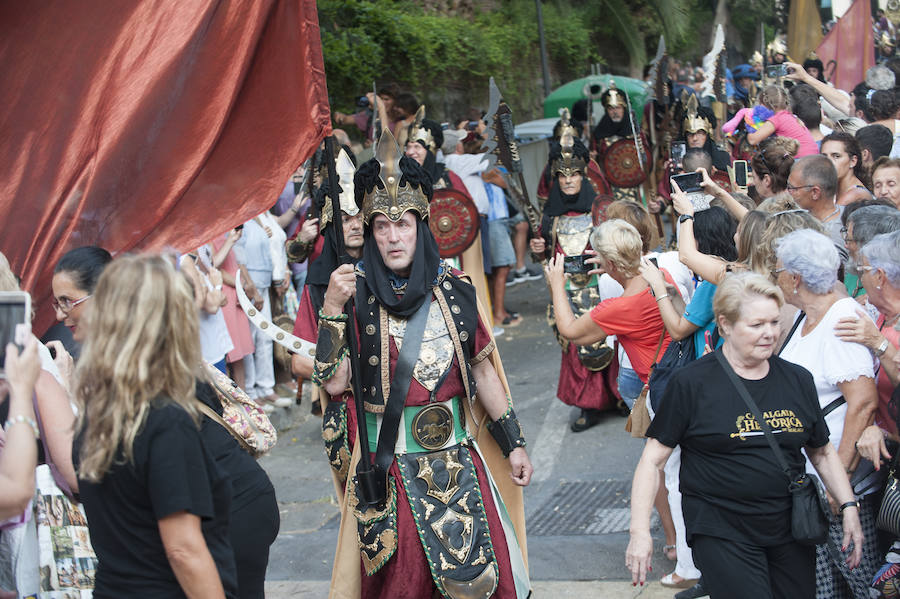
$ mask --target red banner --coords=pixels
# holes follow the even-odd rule
[[[815,51],[825,66],[825,73],[830,76],[830,81],[837,88],[849,91],[859,83],[865,80],[866,71],[875,64],[871,9],[870,0],[855,0],[852,5],[824,38]],[[803,57],[794,57],[801,61]]]
[[[50,323],[48,304],[52,268],[64,251],[80,245],[100,245],[114,252],[170,246],[183,251],[195,248],[272,206],[290,175],[331,129],[316,5],[313,0],[204,0],[127,2],[46,0],[39,2],[3,2],[0,7],[0,165],[0,222],[5,223],[0,248],[34,297],[41,318],[35,329]]]

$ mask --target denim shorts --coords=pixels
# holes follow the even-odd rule
[[[509,218],[502,218],[488,222],[488,229],[491,263],[492,267],[513,266],[516,262],[515,252],[510,237]]]
[[[620,395],[630,410],[642,391],[644,384],[633,369],[627,368],[620,368],[617,379],[618,389]]]

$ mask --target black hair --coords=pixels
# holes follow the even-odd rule
[[[852,91],[855,109],[860,111],[863,113],[863,117],[868,123],[878,119],[873,116],[869,100],[867,96],[870,89],[865,82],[861,82],[854,87]]]
[[[734,240],[737,224],[735,220],[724,208],[717,206],[712,206],[706,210],[696,211],[694,217],[694,233],[699,251],[705,254],[719,257],[727,261],[735,261],[738,255]]]
[[[874,120],[892,119],[897,109],[897,97],[894,89],[888,90],[876,90],[871,96],[869,103],[870,111]]]
[[[818,127],[821,123],[822,118],[821,107],[819,103],[819,95],[811,85],[804,83],[795,83],[789,90],[793,111],[808,129],[813,129]]]
[[[106,250],[97,246],[84,246],[70,250],[63,255],[54,268],[54,274],[65,273],[71,277],[77,288],[90,294],[94,292],[98,281],[104,269],[112,260],[111,254]]]
[[[893,134],[885,125],[875,124],[860,128],[856,131],[855,136],[862,149],[868,149],[874,160],[890,154],[894,141]]]
[[[825,143],[831,141],[840,142],[843,146],[844,150],[848,155],[857,159],[856,164],[853,168],[853,174],[858,179],[868,188],[870,188],[869,178],[865,168],[862,163],[862,157],[860,144],[855,136],[849,133],[841,131],[835,131],[822,139],[820,148],[824,148]]]
[[[588,121],[588,99],[584,98],[578,100],[572,105],[571,112],[572,119],[576,121],[583,122]]]
[[[401,109],[408,115],[414,115],[416,112],[420,104],[416,96],[408,92],[402,92],[396,96],[393,103],[393,107]]]

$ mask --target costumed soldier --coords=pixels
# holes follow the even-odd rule
[[[593,149],[596,153],[597,161],[602,167],[606,179],[612,186],[613,197],[617,200],[625,199],[640,202],[642,201],[640,184],[646,179],[646,169],[649,165],[649,158],[646,154],[647,142],[642,132],[638,131],[639,139],[635,141],[635,125],[629,112],[628,102],[623,91],[617,89],[614,81],[610,81],[609,87],[601,96],[601,102],[606,112],[593,132]],[[635,145],[640,147],[644,155],[639,160]]]
[[[730,157],[728,153],[718,148],[711,137],[717,122],[711,110],[703,106],[699,106],[695,95],[692,95],[681,103],[685,106],[685,117],[683,123],[683,139],[686,151],[694,149],[701,150],[709,155],[713,169],[708,173],[717,183],[730,191],[731,187],[727,170],[730,163]],[[671,204],[671,189],[670,178],[673,174],[677,174],[685,171],[681,164],[674,164],[671,159],[666,162],[665,176],[660,178],[657,187],[657,193],[656,202],[649,202],[648,209],[652,212],[662,211],[663,207]]]
[[[786,62],[793,61],[789,58],[787,45],[783,37],[784,36],[777,36],[766,46],[767,58],[767,64],[772,65],[778,65]]]
[[[554,179],[542,216],[540,237],[530,240],[531,251],[539,256],[562,254],[574,257],[584,256],[593,226],[591,211],[594,200],[594,192],[592,186],[584,184],[584,176],[590,153],[580,140],[570,135],[563,135],[560,142],[551,144],[550,169]],[[618,364],[610,347],[602,343],[589,346],[575,346],[556,333],[557,338],[563,351],[557,396],[563,403],[581,408],[580,414],[571,425],[571,431],[581,432],[597,424],[602,410],[615,407],[618,401],[612,390],[612,382],[617,376]],[[600,301],[596,275],[587,274],[591,266],[587,265],[580,273],[572,273],[565,287],[574,313],[580,315],[589,311]],[[548,320],[556,332],[551,304],[548,308]]]
[[[745,63],[739,65],[732,70],[732,75],[734,83],[733,105],[731,109],[732,114],[736,113],[740,108],[747,108],[752,107],[755,102],[758,91],[757,83],[760,79],[760,73],[750,65]]]
[[[596,196],[612,196],[612,190],[596,160],[590,159],[585,171]],[[570,135],[574,138],[581,138],[579,123],[572,124],[569,111],[564,108],[560,110],[561,119],[554,126],[552,137],[548,142],[552,148],[554,142],[558,144],[562,136],[566,134]],[[554,179],[550,171],[550,162],[544,168],[539,181],[536,195],[541,205],[547,201]]]
[[[318,226],[323,242],[321,254],[310,263],[306,282],[301,297],[293,333],[297,337],[316,344],[318,336],[318,314],[323,305],[324,298],[331,274],[339,265],[339,251],[331,225],[334,213],[329,193],[331,184],[326,180],[316,192],[315,203],[319,215]],[[352,409],[352,391],[348,389],[331,397],[318,385],[314,385],[312,395],[318,398],[323,409],[322,434],[326,453],[332,467],[336,491],[339,501],[342,497],[349,469],[355,423],[355,414]],[[336,173],[339,178],[340,215],[342,219],[344,246],[348,255],[355,260],[362,259],[363,235],[362,217],[354,195],[353,178],[355,169],[345,150],[341,149],[336,160]],[[311,379],[314,368],[313,357],[300,353],[292,354],[292,372],[306,379]]]
[[[430,177],[414,160],[403,156],[391,133],[385,129],[377,143],[376,157],[360,166],[355,177],[355,194],[365,220],[363,258],[356,266],[342,265],[332,274],[319,315],[319,335],[314,376],[332,395],[342,393],[350,379],[347,314],[342,311],[346,301],[355,296],[354,324],[359,332],[359,371],[352,374],[362,395],[355,405],[364,404],[363,421],[371,435],[365,449],[357,444],[346,489],[330,598],[385,597],[431,598],[437,594],[454,599],[499,597],[524,598],[530,593],[524,547],[525,538],[521,488],[530,482],[532,470],[494,342],[472,285],[440,258],[436,242],[427,224],[432,190]],[[362,461],[374,452],[374,466]]]
[[[453,189],[463,194],[468,204],[474,207],[471,195],[462,179],[441,162],[437,162],[437,150],[443,146],[444,138],[440,123],[425,117],[425,106],[421,105],[416,113],[413,123],[408,127],[405,149],[406,156],[415,160],[431,177],[434,190]],[[467,249],[457,256],[461,268],[471,276],[479,298],[485,306],[490,306],[490,297],[485,272],[482,236],[478,235]],[[486,216],[478,225],[487,232]]]

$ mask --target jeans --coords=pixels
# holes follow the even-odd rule
[[[618,389],[620,395],[628,407],[632,409],[636,400],[642,391],[644,383],[640,379],[634,370],[630,368],[620,368],[617,379]]]

